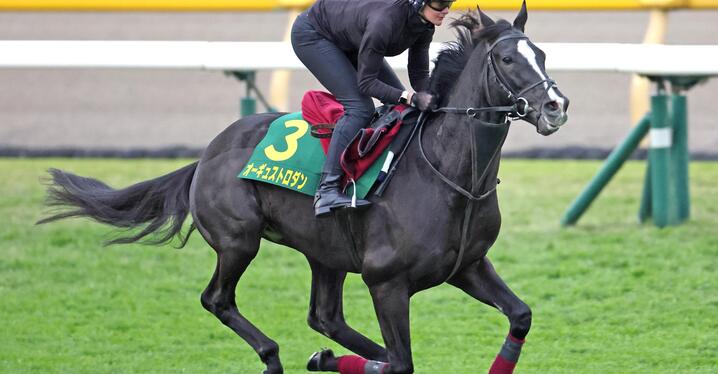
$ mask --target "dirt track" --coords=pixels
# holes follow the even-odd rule
[[[104,148],[152,148],[176,145],[202,147],[238,116],[238,101],[245,88],[233,79],[216,72],[181,71],[77,70],[24,70],[0,70],[0,145],[38,148],[81,147]],[[284,35],[288,16],[285,12],[266,13],[0,13],[0,39],[176,40],[277,41]],[[506,150],[576,146],[608,148],[620,141],[630,128],[628,101],[629,76],[618,74],[555,73],[554,77],[571,100],[569,125],[550,138],[539,137],[529,126],[517,123],[507,141]],[[530,12],[527,33],[537,42],[641,42],[649,15],[644,12]],[[690,146],[693,151],[714,152],[718,149],[718,129],[714,113],[718,81],[714,80],[690,91]],[[671,14],[668,37],[669,44],[718,44],[718,12],[679,11]],[[302,92],[320,88],[307,73],[297,73],[291,79],[291,110],[297,110]],[[453,33],[443,25],[435,41],[453,40]],[[267,88],[270,74],[262,73],[258,76],[260,87]],[[495,17],[513,17],[510,13],[490,12]]]

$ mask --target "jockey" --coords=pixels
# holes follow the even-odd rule
[[[314,206],[316,216],[327,214],[332,210],[352,206],[352,199],[341,192],[341,182],[344,174],[339,161],[342,152],[360,129],[366,126],[375,109],[372,98],[388,103],[401,103],[413,105],[423,112],[433,105],[433,96],[427,92],[429,85],[429,46],[433,36],[435,27],[441,25],[454,0],[318,0],[312,7],[298,16],[293,25],[291,36],[291,43],[297,56],[322,85],[326,87],[344,107],[344,114],[337,122],[330,144],[320,183],[315,197]],[[398,55],[409,49],[408,72],[411,85],[416,92],[405,89],[384,58]],[[371,202],[364,200],[357,200],[355,207],[367,207]]]

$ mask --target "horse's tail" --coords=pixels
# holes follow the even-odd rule
[[[99,222],[126,229],[143,227],[138,233],[113,239],[105,244],[129,243],[136,242],[150,234],[157,233],[155,237],[142,243],[157,245],[168,242],[176,235],[181,239],[180,247],[184,246],[195,227],[193,222],[185,236],[181,234],[182,225],[189,212],[189,191],[198,162],[195,162],[171,173],[154,179],[138,183],[123,189],[117,190],[96,179],[82,177],[56,169],[50,169],[51,179],[48,189],[47,206],[60,207],[60,212],[37,222],[41,224],[69,217],[89,217]]]

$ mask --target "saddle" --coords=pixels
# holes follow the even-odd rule
[[[412,107],[404,105],[391,105],[387,104],[377,108],[366,128],[361,129],[349,144],[340,157],[340,163],[347,176],[347,183],[353,180],[358,180],[369,167],[382,155],[389,152],[377,180],[381,183],[386,176],[395,155],[399,153],[408,139],[411,126],[401,126],[406,123],[411,122],[419,113]],[[311,126],[311,135],[319,139],[326,155],[332,133],[337,121],[344,113],[343,107],[332,94],[320,91],[308,91],[304,96],[302,102],[302,113],[305,119]]]

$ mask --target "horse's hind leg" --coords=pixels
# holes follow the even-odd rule
[[[330,355],[324,357],[325,351],[320,354],[315,354],[310,360],[308,368],[319,368],[311,371],[336,371],[341,373],[412,374],[414,370],[412,360],[409,325],[409,297],[408,286],[404,280],[398,279],[374,284],[369,287],[385,344],[387,359],[379,360],[368,360],[363,357],[352,355],[343,356],[335,358]]]
[[[471,296],[486,304],[497,308],[508,317],[510,324],[510,333],[499,354],[491,367],[490,373],[511,373],[518,360],[522,345],[531,325],[531,309],[514,294],[495,271],[488,258],[483,258],[455,275],[449,283],[459,288]]]
[[[276,342],[266,336],[239,312],[235,299],[235,289],[241,276],[258,251],[260,239],[258,232],[256,236],[248,235],[242,235],[242,240],[238,242],[225,243],[221,248],[214,247],[217,252],[217,264],[215,272],[209,284],[201,296],[201,301],[204,307],[213,314],[224,324],[230,328],[241,337],[256,351],[260,358],[267,366],[265,373],[277,374],[284,372],[279,358],[279,348]]]
[[[414,372],[412,357],[410,338],[409,308],[410,304],[409,286],[402,276],[397,276],[395,279],[375,284],[369,286],[382,334],[388,353],[388,366],[383,363],[378,363],[374,366],[377,373],[394,374],[410,374]],[[365,274],[365,283],[367,278]]]
[[[343,288],[346,272],[330,269],[316,262],[309,260],[312,271],[312,282],[309,311],[307,320],[310,327],[355,353],[371,360],[387,361],[386,349],[356,331],[346,324],[343,313]]]

